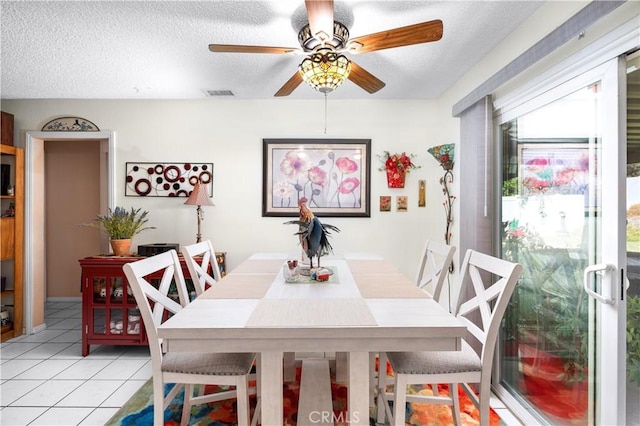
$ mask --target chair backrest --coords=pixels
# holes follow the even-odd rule
[[[206,240],[199,243],[183,246],[181,250],[195,288],[197,297],[204,292],[207,286],[211,286],[221,279],[221,275],[214,249],[210,240]],[[200,262],[194,257],[201,256]]]
[[[182,309],[189,301],[184,278],[176,250],[171,250],[141,260],[123,265],[124,272],[135,297],[138,308],[141,313],[146,331],[153,363],[159,363],[162,359],[162,343],[157,333],[157,327],[169,317]],[[175,282],[179,303],[168,296],[171,284]]]
[[[431,284],[432,295],[435,300],[439,301],[445,279],[448,275],[450,265],[451,265],[456,248],[445,244],[427,239],[419,265],[415,281],[417,286],[422,289]]]
[[[499,327],[508,303],[517,282],[522,272],[522,265],[488,255],[469,249],[466,253],[460,272],[460,292],[456,304],[455,315],[466,324],[469,333],[478,341],[468,343],[476,349],[481,344],[480,356],[483,368],[482,375],[490,373]]]

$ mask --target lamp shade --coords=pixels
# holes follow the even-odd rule
[[[351,68],[351,62],[343,55],[338,54],[326,48],[322,48],[307,58],[299,65],[299,72],[303,80],[316,90],[323,93],[327,93],[332,91],[339,86],[348,78]]]
[[[436,146],[428,149],[428,151],[440,164],[445,170],[449,170],[453,169],[454,161],[455,144],[444,144],[442,145]]]
[[[207,206],[214,206],[208,194],[207,185],[198,182],[195,185],[193,190],[184,204],[186,205]]]

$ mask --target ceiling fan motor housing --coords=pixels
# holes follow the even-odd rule
[[[325,47],[331,47],[335,49],[342,49],[346,44],[349,39],[349,32],[346,26],[337,21],[334,21],[333,28],[333,38],[325,42]],[[298,32],[298,40],[301,46],[305,51],[309,52],[313,51],[322,45],[321,41],[317,39],[311,34],[311,30],[309,24],[307,24]]]

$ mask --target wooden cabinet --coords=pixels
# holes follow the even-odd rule
[[[1,212],[0,223],[0,255],[2,282],[0,300],[2,307],[0,317],[1,323],[1,334],[0,341],[5,341],[23,333],[23,278],[24,216],[24,153],[23,149],[4,144],[5,135],[4,115],[2,128],[3,142],[0,146],[0,162],[8,173],[3,175],[3,179],[9,179],[8,185],[10,189],[7,194],[0,195]],[[3,186],[7,187],[7,182],[2,182]]]
[[[3,217],[0,223],[0,259],[4,260],[8,260],[13,259],[15,251],[15,219],[11,219],[10,217]]]
[[[14,146],[13,136],[14,138],[14,117],[12,114],[2,111],[1,112],[0,122],[1,126],[1,130],[0,134],[1,136],[0,140],[1,144],[5,145]]]
[[[106,255],[83,258],[79,260],[82,270],[81,284],[82,298],[82,355],[87,356],[90,351],[90,345],[148,345],[145,329],[132,292],[129,287],[122,266],[127,263],[136,261],[142,258],[138,256],[125,257],[111,256]],[[180,255],[180,260],[188,288],[193,289],[187,265]],[[225,253],[215,253],[222,272],[225,268]],[[151,282],[162,277],[149,276]]]

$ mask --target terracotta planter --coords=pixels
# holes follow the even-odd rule
[[[132,242],[132,239],[120,239],[118,240],[110,240],[110,243],[115,256],[123,256],[129,254]]]
[[[391,188],[404,188],[406,174],[405,170],[394,169],[388,170],[390,169],[386,170],[388,187]]]

